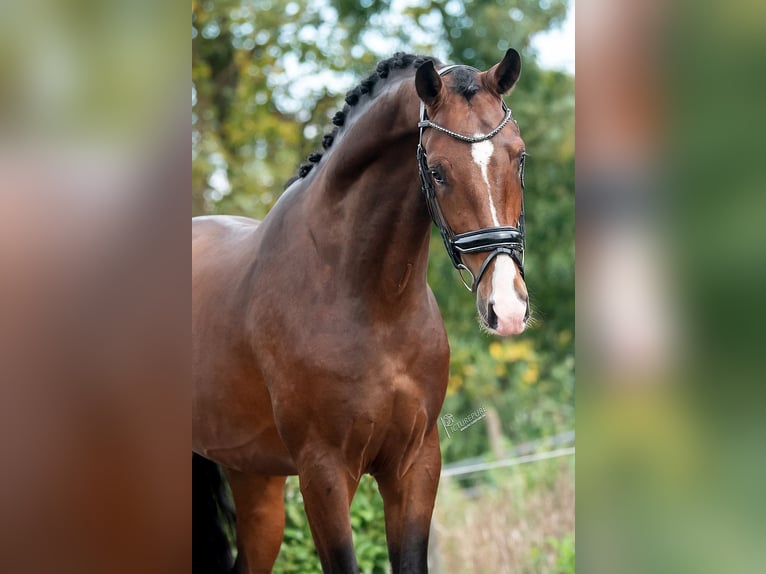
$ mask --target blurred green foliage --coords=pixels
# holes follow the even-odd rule
[[[545,548],[538,547],[532,548],[532,553],[534,564],[534,572],[544,574],[575,574],[575,546],[574,537],[568,534],[560,538],[550,537],[546,540]],[[550,556],[554,557],[552,565],[550,562]]]
[[[387,551],[385,541],[385,527],[383,505],[375,481],[371,476],[365,475],[361,480],[351,508],[351,522],[354,535],[355,551],[361,574],[383,574],[389,571]],[[322,574],[306,516],[303,510],[303,502],[297,477],[289,477],[286,484],[286,521],[285,534],[279,557],[272,571],[276,574]]]
[[[514,47],[522,53],[524,71],[516,88],[507,99],[520,126],[528,154],[526,181],[527,242],[526,273],[535,326],[521,337],[502,341],[487,337],[478,330],[474,297],[463,290],[436,234],[432,237],[429,279],[447,325],[452,352],[450,384],[443,412],[461,417],[483,406],[497,409],[506,446],[542,438],[574,427],[574,78],[566,73],[540,69],[530,38],[564,20],[568,0],[416,0],[219,0],[192,2],[192,214],[227,213],[263,218],[305,156],[320,148],[321,137],[331,126],[331,115],[342,106],[344,96],[381,59],[398,50],[431,54],[447,62],[462,62],[484,70],[500,60],[506,48]],[[374,572],[385,559],[382,507],[373,489],[364,481],[356,498],[354,519],[358,558],[363,571]],[[288,488],[288,526],[280,562],[281,572],[311,571],[306,561],[314,552],[295,484]],[[479,424],[449,439],[441,435],[444,462],[481,455],[489,450],[486,426]]]

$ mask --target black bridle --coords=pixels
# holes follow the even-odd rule
[[[520,172],[522,191],[522,202],[520,215],[516,226],[493,226],[458,234],[453,232],[438,203],[422,140],[424,128],[433,128],[460,141],[468,143],[478,143],[494,137],[512,120],[512,112],[501,99],[505,117],[497,127],[486,134],[477,136],[469,136],[452,131],[428,120],[424,102],[420,104],[419,137],[417,154],[422,190],[432,219],[440,233],[449,256],[464,284],[471,292],[475,291],[490,262],[501,253],[509,255],[517,264],[523,279],[524,273],[525,226],[524,211],[524,154],[520,158]],[[489,252],[476,275],[463,263],[462,254]],[[479,72],[473,67],[457,65],[449,65],[438,71],[443,76],[458,67],[463,67]],[[464,270],[470,275],[471,281],[467,281],[463,274]]]

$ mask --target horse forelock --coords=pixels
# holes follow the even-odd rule
[[[466,68],[456,68],[451,72],[452,82],[449,87],[450,91],[464,96],[466,100],[470,101],[474,95],[482,89],[479,82],[478,83],[476,72]]]
[[[341,134],[341,130],[350,116],[363,100],[374,98],[381,91],[376,89],[390,77],[391,73],[402,70],[410,70],[414,71],[427,60],[433,60],[440,65],[437,59],[429,56],[409,54],[402,52],[397,52],[390,58],[380,61],[376,66],[375,70],[345,95],[345,104],[342,110],[336,112],[332,119],[334,128],[322,138],[322,149],[327,151]],[[307,157],[308,161],[300,165],[297,174],[288,180],[285,185],[285,189],[297,180],[304,178],[310,173],[314,166],[319,163],[323,155],[321,152],[314,152]]]

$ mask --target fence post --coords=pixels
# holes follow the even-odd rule
[[[490,406],[486,408],[486,424],[490,446],[492,452],[495,460],[501,460],[505,455],[505,447],[503,437],[502,428],[498,412],[494,407]]]
[[[429,541],[428,554],[429,574],[442,574],[443,572],[442,563],[438,539],[437,532],[435,525],[436,521],[434,516],[432,519],[430,526]]]

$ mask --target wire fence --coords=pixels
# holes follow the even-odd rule
[[[441,473],[441,477],[448,477],[476,473],[499,468],[504,468],[545,460],[574,455],[575,451],[574,443],[575,437],[574,431],[568,431],[542,441],[535,441],[523,444],[509,452],[510,457],[499,460],[489,461],[478,458],[468,459],[444,466]],[[543,444],[562,447],[553,450],[532,452]],[[572,446],[562,446],[566,444],[572,444]]]
[[[568,447],[560,449],[496,461],[492,461],[452,467],[444,469],[441,473],[441,477],[448,477],[480,472],[493,469],[507,467],[544,460],[566,456],[575,455],[575,447]]]

